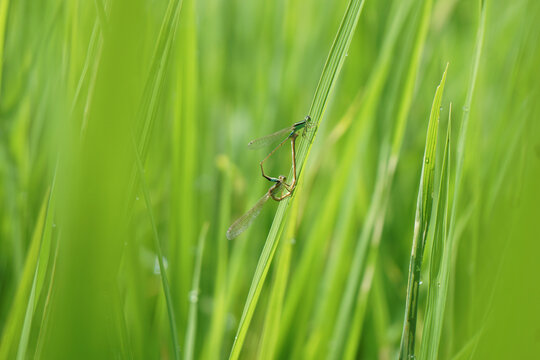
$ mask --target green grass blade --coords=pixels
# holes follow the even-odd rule
[[[389,145],[387,142],[382,145],[382,149],[377,176],[382,181],[377,181],[373,194],[370,207],[354,252],[351,271],[351,276],[348,277],[344,295],[341,300],[337,321],[333,330],[331,346],[329,350],[328,359],[340,359],[342,351],[353,352],[353,346],[350,342],[358,341],[363,323],[365,306],[369,292],[370,286],[362,288],[359,284],[364,283],[371,285],[370,277],[374,273],[366,270],[371,264],[373,268],[376,253],[384,221],[386,206],[388,202],[388,168],[385,160],[388,156]],[[349,336],[349,345],[343,345],[347,340]],[[350,324],[351,329],[347,330]],[[350,317],[352,312],[352,322]],[[365,265],[367,259],[368,265]]]
[[[440,176],[435,223],[435,228],[430,257],[429,282],[426,311],[419,359],[433,359],[438,358],[438,354],[445,311],[445,301],[447,297],[448,289],[448,284],[451,262],[451,249],[447,240],[449,199],[451,154],[451,104],[450,104],[448,124],[443,159]]]
[[[151,224],[155,249],[159,266],[161,279],[167,308],[167,312],[171,335],[171,340],[173,348],[173,359],[180,359],[180,348],[175,315],[172,297],[165,267],[163,257],[157,226],[153,212],[151,201],[144,176],[144,170],[141,159],[136,146],[135,141],[132,136],[133,150],[135,153],[136,162],[140,180],[139,181],[143,194],[147,211]]]
[[[214,299],[213,314],[201,358],[219,358],[223,352],[222,347],[226,323],[227,311],[230,299],[227,298],[229,290],[227,270],[234,275],[238,274],[228,268],[228,247],[230,242],[224,237],[218,237],[216,248],[217,258],[215,269]],[[221,182],[221,194],[219,200],[219,220],[217,228],[218,234],[225,234],[227,228],[230,224],[230,211],[231,199],[229,195],[233,187],[233,170],[229,168],[230,163],[224,160],[223,179]],[[230,263],[237,263],[239,272],[241,267],[241,260],[236,262],[234,257]],[[242,241],[242,237],[234,241]]]
[[[101,358],[135,359],[174,358],[170,320],[175,322],[180,358],[228,359],[240,325],[245,333],[236,350],[238,359],[396,359],[401,341],[410,256],[426,132],[435,90],[447,61],[452,68],[442,99],[453,98],[451,126],[441,113],[433,189],[435,194],[419,287],[415,353],[416,359],[533,358],[537,352],[532,336],[539,310],[530,299],[538,298],[539,286],[529,275],[538,273],[537,248],[540,163],[540,75],[540,1],[366,0],[344,63],[328,56],[347,47],[346,29],[355,25],[352,14],[340,27],[345,11],[355,13],[352,0],[276,1],[272,2],[168,0],[0,1],[0,360],[67,357],[79,360]],[[260,174],[259,162],[269,152],[249,152],[248,141],[301,121],[308,114],[315,125],[296,141],[299,183],[292,200],[267,203],[252,227],[234,241],[226,241],[226,229],[271,186]],[[286,142],[265,164],[265,172],[291,177],[290,143]],[[37,261],[33,244],[44,200],[50,187],[49,202]],[[200,264],[197,254],[205,221],[209,223]],[[144,171],[144,185],[137,167],[133,139]],[[161,245],[162,265],[156,254],[156,231]],[[166,274],[171,300],[165,295],[162,274]]]
[[[387,297],[383,288],[384,286],[384,281],[382,278],[381,273],[382,266],[379,265],[374,276],[371,296],[369,302],[373,311],[375,333],[377,342],[376,341],[377,352],[380,354],[384,354],[389,352],[389,340],[386,332],[387,332],[390,322],[389,306]],[[363,335],[351,333],[348,338],[347,345],[344,352],[344,360],[353,360],[357,358],[358,339]],[[352,329],[356,332],[358,332],[357,328]]]
[[[453,190],[451,211],[449,220],[448,239],[449,245],[451,249],[455,249],[458,245],[459,238],[458,234],[460,234],[458,218],[458,209],[460,205],[461,189],[464,176],[465,148],[467,141],[467,137],[469,126],[469,120],[472,101],[476,85],[483,47],[486,24],[487,8],[488,0],[480,0],[481,6],[475,44],[474,56],[472,62],[472,68],[465,102],[463,107],[462,120],[457,140],[456,153],[456,168],[453,183]],[[454,327],[453,319],[454,299],[447,299],[450,305],[449,326],[453,329]],[[454,340],[454,330],[451,330],[449,338],[446,341],[450,350],[453,346]],[[476,240],[471,241],[471,247],[477,247],[474,243]],[[454,293],[450,292],[450,297],[455,297]],[[459,218],[463,218],[462,214]]]
[[[178,26],[183,0],[170,0],[162,24],[153,54],[149,73],[147,77],[142,97],[141,106],[139,110],[139,115],[142,120],[139,125],[140,127],[137,133],[137,142],[140,155],[143,162],[146,157],[150,137],[150,133],[157,115],[158,102],[163,88],[163,84],[174,40]]]
[[[462,121],[458,138],[456,161],[456,173],[455,173],[453,201],[450,219],[449,235],[450,241],[453,241],[455,231],[456,217],[456,213],[459,201],[461,186],[463,175],[463,168],[465,153],[465,148],[469,123],[470,110],[476,84],[482,51],[486,24],[486,9],[488,0],[480,0],[481,5],[480,18],[478,26],[471,76],[463,109]]]
[[[364,318],[362,313],[364,308],[361,304],[365,301],[362,297],[368,295],[369,291],[364,290],[359,292],[360,283],[371,283],[365,276],[366,259],[374,259],[372,252],[378,250],[391,189],[394,175],[399,158],[401,146],[403,141],[404,131],[413,96],[415,80],[417,76],[429,24],[431,5],[431,0],[423,2],[421,9],[421,16],[411,54],[411,60],[405,76],[405,82],[400,100],[392,144],[385,140],[381,146],[381,154],[380,167],[376,179],[376,187],[374,191],[368,213],[354,251],[350,273],[334,330],[329,356],[332,359],[339,359],[348,333],[360,332],[356,329],[362,326]],[[348,330],[350,324],[354,330]],[[353,307],[356,299],[357,306]],[[372,272],[367,275],[372,277]]]
[[[374,69],[371,73],[359,114],[352,126],[350,136],[332,184],[331,190],[327,193],[321,209],[325,209],[324,214],[312,227],[307,237],[311,240],[304,246],[299,263],[294,271],[284,311],[283,329],[290,329],[301,300],[305,309],[306,293],[313,293],[314,289],[306,289],[306,286],[312,284],[309,280],[322,272],[323,263],[316,260],[320,249],[325,247],[324,241],[328,239],[332,230],[331,228],[337,217],[344,220],[351,211],[356,202],[352,200],[358,184],[351,173],[358,166],[355,162],[366,150],[366,144],[375,123],[377,107],[383,99],[381,95],[391,67],[392,54],[397,42],[405,20],[412,5],[411,1],[396,2],[391,14],[385,38]],[[333,312],[327,310],[329,306],[340,307],[334,303],[339,301],[340,293],[329,294],[338,299],[329,299],[319,306],[313,320],[317,324],[320,320],[323,324]],[[325,339],[330,335],[313,332],[310,341],[319,344],[319,339]],[[323,281],[329,282],[335,277],[328,271]],[[283,330],[280,334],[280,343],[284,342],[288,332]],[[326,332],[327,324],[316,326]],[[350,237],[349,242],[356,240]],[[294,332],[298,331],[296,325]]]
[[[359,287],[356,301],[354,314],[351,323],[351,329],[345,340],[345,345],[343,353],[343,359],[350,360],[355,359],[359,341],[362,337],[362,330],[365,316],[368,306],[369,295],[371,291],[373,278],[378,264],[378,260],[379,242],[372,242],[366,258],[366,266],[363,275],[362,282]],[[384,224],[384,212],[387,210],[383,210],[380,217],[375,225],[375,233],[381,232]],[[333,354],[337,353],[335,349]]]
[[[282,315],[283,304],[288,279],[293,248],[298,208],[298,202],[295,202],[291,217],[288,223],[287,231],[285,235],[285,243],[282,242],[279,259],[275,268],[275,279],[272,286],[272,292],[270,296],[268,307],[265,318],[265,325],[259,350],[259,358],[271,360],[275,358],[276,354],[276,347],[278,339],[280,323]],[[303,189],[297,189],[299,192]]]
[[[423,255],[431,219],[434,187],[434,178],[437,136],[439,122],[441,102],[445,83],[448,65],[442,76],[441,83],[437,88],[433,102],[428,126],[427,135],[418,195],[411,255],[410,259],[406,306],[400,349],[400,359],[409,359],[415,357],[416,326],[417,318],[420,277],[423,259]]]
[[[40,255],[40,251],[48,213],[48,205],[50,201],[50,195],[47,193],[44,198],[41,208],[40,213],[35,226],[30,248],[28,252],[21,280],[12,304],[10,315],[5,324],[0,342],[0,359],[13,359],[16,353],[18,359],[24,359],[35,305],[37,281],[37,271]],[[18,347],[18,351],[14,350]]]
[[[10,0],[5,0],[0,3],[0,86],[2,83],[3,73],[4,65],[3,67],[4,61],[4,43],[5,39],[6,23]],[[0,88],[0,95],[2,95],[1,92],[1,85]]]
[[[297,154],[297,166],[299,170],[298,178],[300,178],[319,124],[326,108],[330,92],[337,80],[341,68],[345,60],[364,2],[363,0],[351,0],[349,3],[325,65],[309,112],[312,120],[313,130],[307,133],[307,138],[301,140]],[[290,200],[294,199],[294,195],[290,198],[281,201],[275,216],[256,270],[240,322],[236,337],[229,358],[234,360],[239,357],[258,299],[279,240]]]
[[[199,171],[197,164],[199,160],[194,154],[201,150],[196,145],[202,141],[199,131],[198,105],[199,99],[197,41],[197,3],[193,0],[183,1],[182,10],[182,15],[178,24],[179,30],[175,40],[175,54],[172,62],[175,64],[174,90],[179,95],[173,105],[173,114],[171,137],[171,181],[170,190],[171,198],[175,200],[170,203],[170,216],[168,250],[170,269],[170,279],[172,286],[172,293],[176,308],[176,312],[180,338],[185,337],[184,329],[188,315],[188,304],[186,300],[191,286],[192,272],[194,268],[193,248],[202,224],[195,217],[200,206],[193,190],[196,186],[196,182]]]
[[[185,354],[184,359],[191,360],[194,358],[195,342],[197,323],[198,300],[199,298],[200,275],[201,271],[203,254],[209,226],[209,223],[205,223],[201,231],[198,242],[197,252],[193,274],[192,289],[190,295],[190,306],[186,333],[185,346]]]
[[[31,331],[34,320],[39,313],[40,308],[39,299],[42,293],[45,282],[45,277],[47,273],[47,269],[51,266],[49,258],[51,254],[52,242],[54,223],[54,217],[56,201],[56,175],[55,175],[50,189],[46,195],[46,209],[41,209],[46,211],[44,215],[44,220],[41,213],[36,226],[34,236],[38,236],[38,227],[41,227],[39,243],[39,252],[31,291],[28,302],[24,324],[18,350],[17,357],[21,359],[27,358],[27,352],[31,349],[29,345]]]
[[[284,355],[280,353],[281,350],[280,337],[285,336],[281,331],[283,320],[286,315],[283,311],[286,300],[284,296],[288,286],[288,278],[292,264],[286,262],[294,260],[291,257],[296,235],[298,211],[299,204],[302,200],[298,200],[293,203],[293,208],[286,226],[287,229],[283,239],[286,243],[281,242],[281,254],[278,263],[274,265],[274,282],[272,286],[268,307],[264,319],[264,327],[262,337],[259,348],[259,356],[265,359],[281,358]],[[294,338],[301,339],[303,332],[308,324],[303,322],[305,312],[300,315],[297,314]],[[293,348],[287,351],[287,356],[293,358],[299,358],[307,346],[299,341]],[[299,199],[303,199],[305,188],[301,182],[301,188],[296,190],[296,195]],[[306,307],[308,303],[306,300]]]
[[[389,165],[391,168],[396,166],[402,146],[408,115],[415,91],[414,88],[418,70],[417,67],[420,63],[429,26],[432,4],[432,0],[424,0],[420,15],[420,20],[416,39],[412,53],[410,70],[407,74],[404,87],[402,93],[401,102],[397,113],[396,128],[395,128],[392,141]]]

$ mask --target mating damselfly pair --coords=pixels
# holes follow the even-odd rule
[[[265,194],[257,202],[254,206],[232,224],[227,231],[226,235],[229,240],[234,239],[247,229],[260,212],[265,203],[271,198],[276,201],[280,201],[290,196],[295,189],[297,180],[296,175],[296,165],[295,142],[299,131],[304,129],[304,134],[311,124],[311,119],[309,115],[304,120],[295,123],[291,126],[266,136],[253,140],[248,143],[248,148],[254,150],[268,145],[282,139],[282,140],[260,163],[261,172],[263,177],[269,181],[274,183]],[[263,165],[279,148],[285,144],[289,139],[291,143],[291,149],[293,178],[291,184],[286,183],[286,177],[281,175],[276,178],[269,176],[265,173]],[[281,196],[277,195],[282,191]]]

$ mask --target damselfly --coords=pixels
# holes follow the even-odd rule
[[[265,174],[263,165],[265,161],[275,153],[289,138],[291,142],[291,148],[293,172],[293,180],[290,185],[283,183],[284,187],[290,192],[294,189],[296,182],[296,171],[295,148],[295,141],[298,135],[298,130],[309,128],[311,121],[310,115],[303,120],[295,123],[290,127],[278,131],[269,135],[251,141],[247,144],[249,149],[258,149],[272,143],[280,139],[284,139],[260,162],[261,171],[263,177],[270,181],[276,182],[276,178],[269,176]]]
[[[265,203],[271,198],[276,201],[280,201],[291,195],[291,191],[287,187],[285,183],[286,177],[280,176],[277,178],[271,178],[271,181],[276,183],[272,186],[271,186],[264,196],[260,198],[254,206],[232,224],[227,231],[226,235],[227,239],[231,240],[237,237],[249,227],[253,221],[259,214]],[[280,196],[278,196],[279,191],[282,190],[281,186],[284,186],[288,191]]]

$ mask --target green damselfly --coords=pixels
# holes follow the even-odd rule
[[[245,231],[259,214],[265,203],[271,198],[276,201],[280,201],[291,195],[291,191],[285,183],[286,177],[284,176],[280,176],[277,178],[271,178],[271,181],[275,183],[274,185],[270,187],[263,197],[260,198],[254,206],[232,224],[227,231],[226,236],[229,241],[235,238]],[[279,190],[282,190],[282,186],[286,188],[287,192],[278,197]]]
[[[265,174],[263,165],[265,161],[275,153],[289,138],[291,142],[291,148],[293,172],[293,180],[291,184],[282,183],[286,187],[288,191],[292,191],[294,189],[296,182],[296,170],[295,147],[295,143],[299,130],[304,129],[304,134],[311,124],[311,119],[309,115],[303,120],[295,123],[291,126],[268,135],[251,141],[247,144],[249,149],[258,149],[262,147],[275,142],[280,139],[283,139],[260,163],[261,172],[263,177],[272,182],[277,182],[276,178],[269,176]]]

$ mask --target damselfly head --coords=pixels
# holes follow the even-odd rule
[[[304,120],[305,124],[305,130],[309,130],[310,129],[315,125],[312,120],[310,116],[308,115],[307,115]]]

